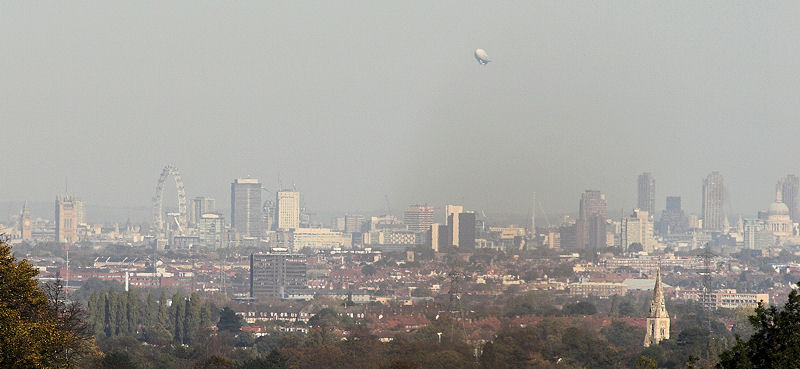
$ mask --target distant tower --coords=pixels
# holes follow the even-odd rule
[[[239,232],[245,235],[258,237],[263,235],[264,217],[262,213],[261,192],[261,184],[258,179],[246,179],[240,178],[234,180],[231,184],[231,225]]]
[[[471,250],[475,248],[476,228],[476,214],[471,211],[464,211],[463,206],[447,205],[445,211],[447,217],[448,237],[451,245],[459,250]]]
[[[657,344],[663,340],[669,339],[670,323],[670,319],[666,310],[663,292],[660,271],[660,267],[657,271],[655,283],[653,291],[653,299],[651,303],[650,312],[647,321],[647,328],[644,343],[644,347]]]
[[[623,251],[627,251],[631,244],[639,243],[645,252],[650,253],[654,252],[655,248],[654,230],[654,226],[651,218],[647,212],[635,208],[630,217],[623,217],[621,221],[621,245]]]
[[[800,178],[791,174],[782,178],[777,182],[781,190],[781,201],[788,207],[791,219],[794,223],[800,221],[800,213],[798,210],[798,193],[800,190]]]
[[[536,200],[536,196],[535,191],[532,196],[531,220],[531,233],[533,239],[536,235],[535,222]]]
[[[32,240],[32,219],[30,213],[29,207],[27,201],[25,201],[24,206],[20,215],[19,225],[20,227],[20,236],[22,240]]]
[[[662,212],[659,224],[659,231],[662,235],[671,234],[677,234],[684,233],[688,227],[688,220],[681,207],[681,197],[677,196],[666,196],[666,207]]]
[[[82,212],[83,206],[82,202],[69,195],[57,196],[55,206],[55,218],[56,228],[55,232],[56,242],[63,243],[73,243],[78,241],[78,235],[77,228]]]
[[[655,181],[650,172],[645,172],[638,176],[638,197],[637,206],[639,210],[646,211],[651,215],[655,215]]]
[[[703,182],[702,201],[703,228],[710,231],[722,231],[724,227],[723,215],[724,188],[723,177],[719,172],[714,171],[705,178]]]
[[[295,191],[285,190],[276,192],[276,199],[275,203],[276,209],[275,224],[276,230],[286,230],[298,228],[300,227],[300,193]]]
[[[576,224],[576,247],[579,249],[589,248],[590,249],[605,247],[606,241],[606,231],[605,227],[606,223],[607,205],[605,195],[597,190],[586,190],[581,196],[579,207],[579,217]]]
[[[365,216],[357,214],[349,214],[345,216],[345,220],[344,233],[357,233],[362,232],[362,229],[365,222]]]
[[[201,222],[202,215],[216,212],[215,199],[208,197],[195,197],[190,202],[189,222],[192,226],[196,226]]]
[[[409,205],[404,212],[404,221],[407,226],[409,231],[416,232],[424,232],[430,229],[430,228],[433,223],[434,214],[435,210],[434,207],[426,205]]]

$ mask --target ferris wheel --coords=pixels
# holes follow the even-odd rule
[[[186,196],[182,179],[178,170],[175,166],[167,165],[163,169],[159,178],[155,195],[153,199],[153,223],[155,228],[160,231],[164,229],[163,214],[163,203],[164,185],[168,176],[172,176],[174,180],[177,191],[178,201],[178,211],[179,215],[178,220],[182,228],[186,228],[187,218],[187,207]]]

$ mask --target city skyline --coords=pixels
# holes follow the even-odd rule
[[[667,2],[491,2],[475,0],[384,2],[172,2],[5,2],[0,5],[1,58],[0,113],[4,177],[0,186],[0,281],[0,327],[0,363],[19,367],[142,368],[556,368],[686,368],[800,367],[794,349],[800,322],[800,166],[790,161],[798,152],[794,132],[800,119],[800,2],[671,1]]]
[[[725,194],[721,209],[725,216],[730,217],[742,216],[746,218],[757,217],[759,211],[766,210],[771,202],[775,199],[775,189],[785,190],[791,188],[797,176],[793,174],[787,174],[773,180],[773,186],[764,189],[770,192],[769,200],[762,201],[760,206],[742,211],[731,210],[729,194],[729,184],[726,179],[724,188]],[[648,171],[635,178],[635,188],[629,192],[627,201],[632,205],[620,207],[613,203],[607,206],[610,211],[607,217],[612,218],[617,217],[616,211],[620,209],[627,211],[642,207],[639,203],[641,196],[641,182],[643,177],[653,180],[654,176]],[[18,207],[26,202],[40,206],[40,210],[32,212],[33,216],[48,218],[48,212],[44,212],[42,206],[46,202],[27,199],[0,199],[0,211],[5,210],[9,217],[15,216],[19,211]],[[655,196],[656,208],[667,206],[666,199],[672,196],[677,196],[682,199],[683,209],[689,214],[698,215],[702,220],[703,214],[703,205],[702,201],[695,206],[686,203],[686,198],[691,198],[691,196],[683,194],[668,193],[664,194],[659,191]],[[115,206],[104,204],[97,204],[82,200],[87,197],[78,191],[72,191],[68,193],[62,192],[57,192],[58,196],[68,195],[81,197],[83,206],[115,209],[122,212],[136,210],[143,216],[143,212],[153,210],[142,204],[138,206]],[[371,209],[365,208],[354,210],[352,205],[344,209],[325,209],[320,212],[326,214],[360,214],[377,215],[385,213],[385,201],[383,206],[377,205]],[[580,217],[580,208],[570,208],[570,204],[559,204],[554,211],[538,205],[537,216],[548,215],[567,215],[575,218]],[[493,210],[489,207],[480,210],[490,214],[507,216],[515,219],[527,217],[529,221],[531,209],[522,209],[505,213],[500,210]],[[164,205],[164,211],[169,208],[177,211],[178,204],[175,198],[176,194],[172,184],[168,183],[165,186]],[[201,198],[213,203],[216,199],[210,196],[191,193],[187,191],[187,195],[193,202]],[[231,217],[231,207],[225,206],[212,206],[215,211]],[[284,190],[272,192],[268,190],[259,182],[262,189],[268,196],[276,196],[280,192],[288,192]],[[98,219],[90,213],[89,218],[92,222],[113,221],[114,219]],[[440,199],[431,202],[442,206],[451,201]],[[395,209],[393,215],[403,217],[403,209]],[[192,218],[193,204],[189,203],[188,214],[190,221]],[[401,206],[413,206],[420,201],[412,201]],[[443,209],[439,209],[435,212],[440,216],[444,214]],[[305,198],[299,206],[304,207],[308,205]],[[138,219],[137,222],[153,220],[149,217],[145,219]],[[660,211],[650,215],[658,218]],[[230,190],[223,198],[232,196]],[[722,173],[712,171],[722,176],[727,177]],[[477,208],[473,205],[465,205],[471,208]],[[120,214],[115,220],[120,221]],[[702,199],[703,191],[699,191]],[[605,191],[600,190],[605,197]],[[728,219],[732,222],[736,219]]]
[[[608,11],[597,11],[597,4],[525,4],[500,10],[490,3],[476,1],[458,8],[409,2],[406,16],[394,17],[389,5],[376,3],[350,13],[328,3],[312,13],[299,4],[258,4],[246,5],[141,9],[125,4],[17,4],[0,13],[0,31],[13,36],[1,47],[9,57],[0,63],[9,79],[0,89],[5,104],[0,113],[4,122],[6,170],[15,179],[4,182],[1,200],[49,201],[69,180],[69,190],[91,205],[140,206],[149,202],[159,169],[168,162],[180,167],[189,195],[226,199],[226,181],[249,175],[260,178],[271,191],[294,183],[316,210],[359,211],[382,208],[386,194],[399,210],[404,204],[457,202],[486,211],[528,213],[530,193],[536,192],[543,207],[554,214],[572,212],[574,197],[589,187],[604,191],[612,208],[633,208],[636,174],[646,170],[658,179],[658,193],[680,195],[688,212],[697,212],[701,201],[696,181],[715,169],[724,174],[729,187],[732,213],[748,213],[769,203],[776,178],[800,170],[787,159],[795,155],[792,131],[800,116],[796,46],[800,43],[793,14],[800,13],[798,2],[783,2],[763,12],[758,4],[694,3],[606,4]],[[494,61],[484,67],[476,64],[472,52],[483,47]],[[316,24],[311,29],[286,32],[299,24]],[[664,209],[664,196],[658,195],[655,209]],[[139,19],[151,19],[153,27],[142,28]],[[221,14],[238,22],[218,23]],[[118,145],[122,136],[137,146]],[[214,33],[200,25],[216,24]]]

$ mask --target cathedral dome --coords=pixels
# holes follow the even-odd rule
[[[783,202],[777,201],[771,204],[768,211],[768,215],[771,216],[776,216],[789,215],[789,209]]]

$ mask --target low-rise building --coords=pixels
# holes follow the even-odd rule
[[[627,292],[627,288],[625,284],[621,283],[597,282],[579,282],[569,284],[569,294],[572,296],[579,296],[584,297],[593,296],[606,297],[614,295],[624,296]]]
[[[684,299],[698,301],[707,309],[712,310],[723,308],[730,309],[734,309],[742,307],[751,308],[755,308],[760,301],[765,305],[769,305],[769,294],[747,293],[739,293],[734,289],[726,289],[710,292],[712,293],[704,293],[701,291],[690,291],[683,294]]]

